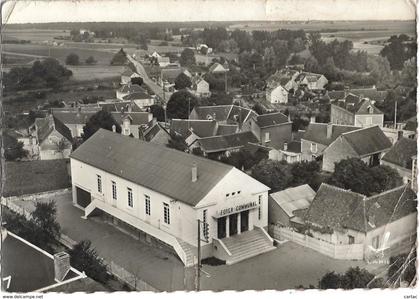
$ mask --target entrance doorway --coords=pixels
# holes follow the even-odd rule
[[[240,213],[241,221],[241,228],[240,226],[241,232],[249,231],[249,210],[248,210]]]
[[[238,221],[238,214],[233,214],[229,215],[229,236],[232,236],[237,234],[238,232],[238,227],[237,229]]]
[[[90,204],[91,200],[91,194],[88,192],[78,187],[76,187],[77,204],[84,208],[88,206]]]
[[[226,237],[226,217],[222,217],[217,219],[217,233],[218,239],[222,239]]]

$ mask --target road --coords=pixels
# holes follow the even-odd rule
[[[127,54],[127,57],[130,62],[134,65],[138,74],[142,77],[144,84],[146,84],[154,93],[154,94],[158,96],[160,100],[164,101],[166,105],[172,93],[173,92],[164,92],[162,88],[151,79],[149,78],[147,73],[142,64],[131,56],[131,55]]]

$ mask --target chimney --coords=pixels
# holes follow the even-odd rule
[[[332,123],[328,123],[327,126],[327,137],[329,140],[332,136],[332,130],[333,126]]]
[[[116,131],[116,127],[115,124],[113,125],[112,126],[112,130],[115,134]]]
[[[68,273],[70,269],[70,257],[68,253],[64,252],[61,252],[54,254],[54,277],[57,282],[62,282]]]
[[[288,150],[288,143],[286,142],[284,142],[283,146],[283,150],[286,151]]]
[[[191,169],[192,179],[191,178],[192,182],[196,182],[198,178],[198,172],[197,163],[195,162],[194,161]]]
[[[316,123],[316,117],[315,116],[311,116],[310,119],[310,123]]]
[[[398,136],[397,140],[400,140],[403,136],[403,131],[399,130],[398,132]]]

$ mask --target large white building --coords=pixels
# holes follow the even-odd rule
[[[231,166],[179,151],[101,129],[71,154],[71,166],[73,197],[74,204],[84,210],[86,218],[97,208],[111,216],[171,246],[186,266],[193,266],[197,251],[198,229],[198,220],[209,225],[201,225],[202,257],[214,256],[230,264],[273,249],[273,241],[265,229],[268,223],[267,203],[269,188],[241,171]]]

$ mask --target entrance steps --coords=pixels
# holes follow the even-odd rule
[[[273,246],[273,241],[263,229],[264,228],[256,227],[253,230],[244,232],[243,233],[219,240],[224,244],[231,254],[227,260],[226,259],[226,264],[230,265],[241,261],[258,255],[275,249],[276,247]]]
[[[184,252],[185,254],[185,261],[184,263],[186,267],[189,267],[194,266],[196,262],[195,258],[197,255],[197,247],[195,247],[185,242],[178,238],[177,239],[177,240],[180,246]]]

